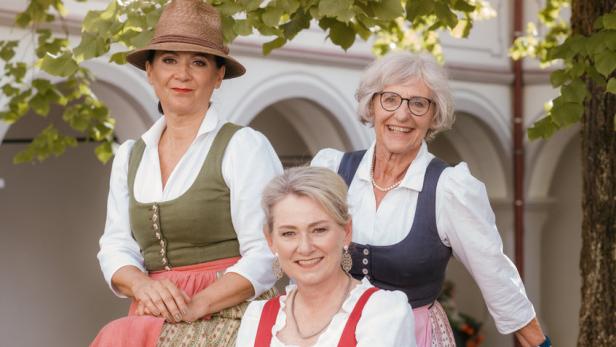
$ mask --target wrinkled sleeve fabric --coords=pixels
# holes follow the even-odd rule
[[[379,290],[373,294],[366,304],[364,308],[356,329],[357,347],[372,347],[376,346],[385,347],[391,347],[402,346],[415,347],[416,345],[413,313],[406,296],[403,292],[397,291],[393,291]]]
[[[236,133],[231,140],[223,158],[222,169],[224,179],[230,189],[231,210],[232,222],[236,232],[240,246],[241,259],[226,271],[236,273],[250,281],[253,286],[255,294],[253,299],[272,287],[275,283],[275,279],[272,269],[272,264],[274,257],[268,247],[263,233],[264,215],[261,205],[262,190],[272,178],[282,173],[282,166],[273,148],[265,136],[251,128],[243,128]]]
[[[535,316],[534,308],[526,294],[524,286],[515,266],[503,252],[503,244],[495,223],[495,219],[484,184],[472,176],[466,164],[462,163],[444,171],[437,186],[436,201],[436,216],[439,235],[444,244],[451,247],[455,257],[461,261],[479,286],[484,299],[500,333],[507,334],[514,332],[528,324]]]
[[[310,166],[327,168],[335,172],[337,172],[342,158],[345,153],[331,148],[327,148],[319,151],[315,156],[311,162]]]
[[[118,150],[113,161],[110,179],[110,185],[107,206],[107,214],[104,232],[99,241],[100,249],[97,256],[105,279],[112,291],[119,297],[125,297],[114,288],[111,282],[111,278],[118,269],[124,266],[131,265],[145,272],[143,255],[141,255],[139,246],[132,236],[129,217],[129,194],[127,178],[128,162],[130,154],[134,141],[130,139],[121,145]]]

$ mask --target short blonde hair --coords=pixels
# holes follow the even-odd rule
[[[445,69],[437,63],[433,56],[425,53],[417,54],[406,52],[392,52],[374,62],[365,70],[355,95],[358,105],[358,115],[362,123],[373,126],[372,101],[375,94],[381,92],[386,85],[399,84],[414,81],[422,81],[430,89],[435,106],[434,122],[432,128],[427,132],[426,139],[431,139],[439,132],[449,129],[455,121],[453,99],[449,88],[447,75]]]
[[[289,195],[293,195],[310,198],[319,204],[330,217],[339,225],[345,225],[350,219],[347,201],[347,188],[346,184],[339,175],[328,169],[317,167],[297,167],[288,169],[282,174],[272,179],[265,188],[262,195],[262,206],[264,210],[267,225],[270,233],[273,227],[273,209],[275,205]]]

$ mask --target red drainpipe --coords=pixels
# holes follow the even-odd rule
[[[513,141],[514,194],[514,219],[515,263],[522,278],[524,278],[524,169],[524,136],[525,132],[523,119],[524,121],[523,76],[523,64],[522,60],[512,61],[513,79],[513,117],[512,121]],[[513,27],[513,39],[523,34],[523,0],[514,0]],[[516,347],[520,345],[516,338],[514,337]]]

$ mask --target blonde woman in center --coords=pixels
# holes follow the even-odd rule
[[[293,281],[286,289],[286,294],[267,301],[255,301],[250,304],[242,320],[236,343],[237,347],[256,346],[372,346],[416,346],[413,331],[407,327],[414,325],[412,311],[403,292],[397,291],[378,290],[365,279],[361,281],[354,279],[348,274],[351,259],[348,250],[352,235],[352,226],[347,204],[347,189],[343,179],[328,169],[303,167],[287,170],[284,174],[273,179],[264,189],[262,203],[266,218],[264,232],[270,248],[275,255],[274,272],[279,278],[284,271]]]

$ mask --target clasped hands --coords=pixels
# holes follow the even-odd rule
[[[145,278],[135,283],[132,289],[133,297],[137,304],[136,315],[148,315],[163,318],[168,322],[174,323],[185,322],[192,322],[204,316],[198,308],[196,302],[187,295],[184,291],[180,289],[172,282],[167,279],[157,280]]]

